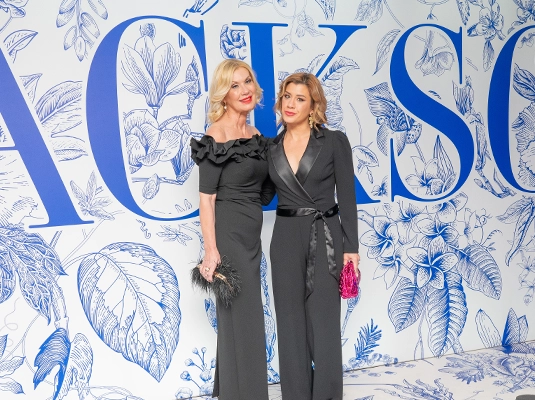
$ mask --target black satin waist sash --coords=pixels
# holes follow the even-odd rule
[[[277,208],[276,215],[286,217],[300,217],[314,215],[310,232],[309,245],[307,258],[306,281],[306,298],[312,293],[314,288],[314,275],[316,262],[317,246],[317,230],[316,221],[322,219],[324,223],[324,229],[326,241],[327,258],[328,262],[329,272],[332,276],[338,279],[336,272],[336,265],[334,253],[334,244],[330,229],[329,228],[326,219],[337,215],[339,211],[339,207],[336,203],[333,207],[323,212],[313,208],[299,208],[289,209]]]

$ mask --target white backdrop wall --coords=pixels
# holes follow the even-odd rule
[[[198,216],[197,171],[190,158],[189,140],[204,133],[207,90],[213,69],[223,58],[241,58],[252,65],[264,90],[263,105],[250,118],[265,136],[274,136],[277,130],[272,109],[278,81],[295,70],[307,70],[322,79],[328,99],[329,126],[345,131],[353,147],[363,274],[359,299],[343,301],[341,337],[346,370],[502,345],[508,354],[534,353],[532,348],[518,343],[533,339],[535,276],[535,104],[534,30],[535,6],[528,0],[150,0],[0,0],[0,398],[5,399],[172,399],[211,394],[217,326],[213,301],[190,287],[189,272],[203,252]],[[262,275],[269,382],[278,382],[276,334],[268,258],[262,261]],[[264,212],[263,247],[267,258],[274,216],[273,205]],[[454,367],[460,382],[470,380]]]

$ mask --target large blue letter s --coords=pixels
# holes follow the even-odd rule
[[[460,168],[458,180],[455,187],[446,195],[441,197],[441,199],[459,190],[469,177],[474,161],[474,144],[472,134],[462,118],[452,111],[422,91],[412,80],[407,70],[405,59],[405,50],[407,40],[413,31],[421,27],[431,27],[439,29],[449,37],[454,45],[458,60],[462,60],[462,31],[456,33],[441,26],[430,24],[422,24],[413,27],[405,32],[400,38],[393,51],[390,72],[392,86],[396,96],[405,108],[419,118],[432,126],[448,137],[456,148],[460,158]],[[427,199],[416,196],[408,190],[400,176],[396,167],[394,154],[391,154],[392,201],[395,195],[403,196],[409,199],[420,201],[432,201]],[[459,81],[462,82],[462,63],[459,62]]]

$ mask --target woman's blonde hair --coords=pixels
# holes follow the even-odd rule
[[[217,122],[225,112],[223,101],[230,89],[235,71],[240,68],[244,68],[248,71],[254,85],[255,89],[256,104],[260,104],[263,91],[259,85],[254,72],[248,64],[240,60],[234,59],[226,59],[219,64],[216,68],[213,75],[209,90],[209,105],[207,115],[208,120],[210,123]]]
[[[326,111],[327,107],[327,101],[321,84],[315,75],[304,72],[290,74],[280,85],[275,106],[275,111],[278,115],[278,119],[277,123],[285,125],[282,115],[282,99],[287,87],[291,83],[304,85],[308,88],[312,101],[312,112],[313,126],[315,130],[318,130],[322,125],[327,123]]]

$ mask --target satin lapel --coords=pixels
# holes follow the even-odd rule
[[[324,134],[322,130],[318,131],[311,131],[309,142],[305,151],[300,161],[296,176],[299,182],[303,185],[306,181],[307,177],[322,149],[324,141]]]
[[[283,143],[282,144],[283,135],[280,135],[270,146],[271,156],[275,168],[279,176],[291,191],[309,201],[313,201],[297,179],[292,170],[284,152]]]

